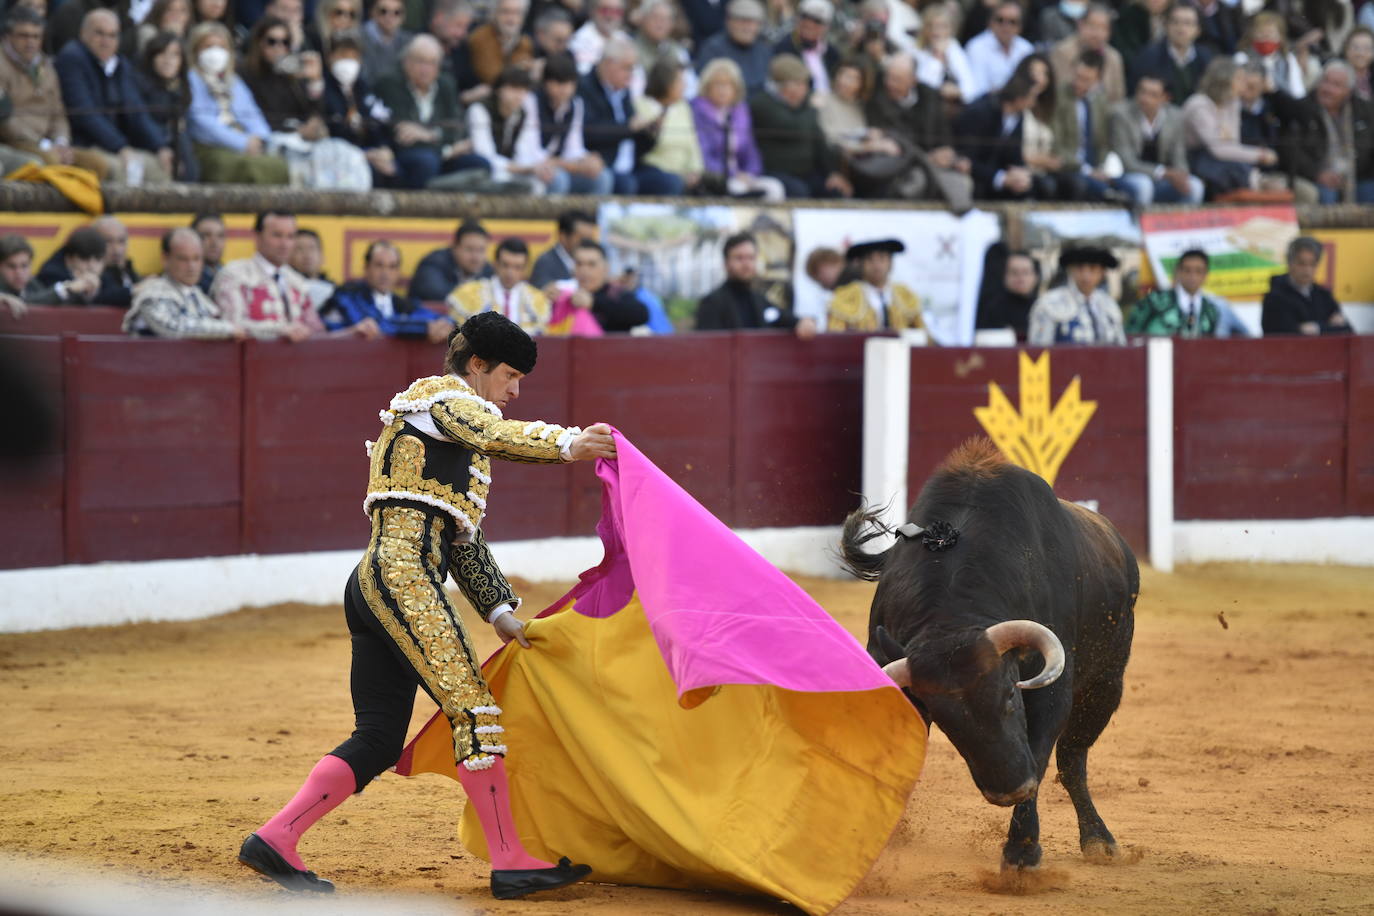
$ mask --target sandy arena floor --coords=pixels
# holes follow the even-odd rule
[[[1369,804],[1374,718],[1374,570],[1292,567],[1205,566],[1162,577],[1146,570],[1126,699],[1089,762],[1098,807],[1122,844],[1142,854],[1133,866],[1093,867],[1080,860],[1072,809],[1062,788],[1050,781],[1041,792],[1045,879],[1036,894],[1014,898],[988,892],[1009,813],[984,803],[950,744],[937,734],[904,822],[869,878],[839,912],[843,914],[1164,912],[1306,913],[1367,912],[1374,906],[1374,823]],[[41,883],[38,860],[55,858],[164,884],[240,889],[257,900],[278,895],[233,860],[240,839],[288,798],[315,760],[348,733],[347,642],[340,609],[286,606],[242,612],[203,622],[0,636],[0,852],[19,857],[0,884]],[[580,886],[524,902],[497,902],[485,894],[486,867],[456,845],[454,823],[463,799],[455,783],[435,777],[407,781],[387,775],[316,828],[301,845],[307,861],[342,888],[417,893],[466,913],[749,914],[797,912],[766,900],[609,886]],[[869,585],[810,580],[803,583],[851,632],[862,633],[871,592]],[[531,608],[557,597],[556,586],[524,589]],[[493,649],[490,631],[480,626],[479,646]],[[422,697],[416,724],[433,710]]]

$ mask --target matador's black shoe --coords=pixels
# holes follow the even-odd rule
[[[516,899],[535,892],[556,889],[578,882],[593,871],[589,865],[573,865],[567,857],[562,857],[556,867],[540,869],[523,869],[493,870],[491,874],[491,888],[493,896],[498,899]]]
[[[289,890],[322,893],[333,893],[335,888],[332,882],[318,877],[314,872],[296,869],[265,841],[254,832],[243,842],[238,857],[238,861]]]

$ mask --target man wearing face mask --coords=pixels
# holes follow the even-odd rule
[[[374,187],[388,187],[394,184],[397,172],[394,154],[387,144],[385,126],[390,117],[390,111],[373,92],[362,72],[362,35],[354,29],[335,34],[330,43],[323,100],[326,127],[330,136],[350,143],[363,150],[372,169]]]

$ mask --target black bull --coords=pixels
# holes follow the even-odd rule
[[[1091,859],[1118,855],[1116,842],[1094,807],[1087,785],[1086,755],[1119,705],[1133,631],[1133,608],[1139,588],[1139,571],[1133,553],[1110,522],[1096,513],[1058,499],[1043,478],[1005,461],[988,440],[975,440],[956,450],[927,482],[894,544],[882,554],[864,553],[863,543],[887,531],[872,512],[856,511],[846,520],[842,544],[844,559],[856,576],[879,581],[870,614],[868,651],[909,694],[927,721],[937,723],[966,761],[975,784],[992,804],[1015,805],[1003,854],[1003,867],[1036,867],[1041,859],[1036,794],[1055,744],[1060,778],[1076,809],[1083,855]]]

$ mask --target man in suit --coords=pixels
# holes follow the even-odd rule
[[[94,9],[85,15],[78,40],[70,41],[57,55],[55,63],[71,130],[71,145],[100,150],[105,158],[107,174],[120,183],[164,183],[170,181],[174,156],[163,130],[150,115],[138,87],[132,63],[117,53],[120,32],[118,16],[108,9]]]
[[[421,33],[411,40],[401,54],[401,68],[382,77],[376,85],[376,94],[391,112],[391,144],[395,155],[398,177],[410,188],[423,188],[437,175],[470,169],[490,169],[486,160],[472,153],[472,141],[467,139],[462,107],[453,81],[441,75],[442,50],[437,38]]]
[[[1110,7],[1093,2],[1078,20],[1077,32],[1054,45],[1049,56],[1058,86],[1072,82],[1077,64],[1084,51],[1095,51],[1102,55],[1103,63],[1101,82],[1109,104],[1119,101],[1126,95],[1124,65],[1121,53],[1109,44],[1113,13]]]
[[[1271,277],[1269,290],[1262,300],[1261,323],[1264,335],[1295,334],[1310,336],[1351,334],[1352,328],[1329,289],[1316,283],[1316,270],[1324,251],[1322,243],[1312,237],[1301,236],[1290,242],[1287,252],[1288,273]]]
[[[545,333],[551,314],[550,300],[543,292],[525,280],[530,259],[528,245],[519,238],[506,238],[498,245],[495,255],[495,272],[491,278],[470,280],[454,289],[446,299],[450,319],[460,326],[470,317],[484,311],[498,311],[531,335]]]
[[[452,321],[420,304],[417,300],[397,292],[401,261],[399,250],[388,240],[378,240],[371,243],[365,252],[364,279],[346,283],[336,288],[319,313],[329,331],[349,331],[366,339],[377,339],[387,336],[424,339],[432,343],[443,343],[455,326]]]
[[[1148,45],[1137,54],[1131,63],[1130,71],[1131,91],[1140,79],[1146,76],[1154,76],[1162,81],[1172,103],[1179,106],[1195,92],[1202,75],[1213,54],[1211,50],[1196,43],[1200,33],[1199,16],[1196,6],[1180,2],[1175,4],[1167,11],[1165,37]]]
[[[451,246],[428,252],[420,261],[411,279],[409,294],[425,302],[440,302],[455,288],[468,281],[492,276],[494,270],[487,261],[486,252],[490,242],[490,235],[481,223],[475,220],[465,220],[457,227]]]
[[[1306,196],[1324,204],[1344,202],[1374,203],[1374,104],[1353,94],[1356,76],[1350,65],[1340,59],[1326,63],[1316,89],[1306,98],[1287,102],[1291,112],[1282,121],[1282,139],[1280,145],[1283,164],[1294,178],[1295,191],[1300,191],[1307,182]]]
[[[123,322],[123,330],[132,335],[179,339],[241,339],[247,334],[243,328],[223,318],[218,307],[198,286],[203,262],[203,246],[199,235],[191,228],[181,227],[167,231],[162,240],[164,274],[143,279],[135,288],[132,305]]]
[[[699,302],[696,317],[696,330],[774,329],[795,331],[798,337],[808,340],[818,332],[815,319],[809,316],[799,319],[791,312],[770,301],[755,288],[758,268],[758,248],[756,239],[746,231],[727,237],[723,250],[726,281]]]
[[[763,4],[755,0],[732,0],[726,9],[725,29],[696,46],[695,66],[699,74],[711,60],[723,57],[734,61],[739,66],[744,79],[747,96],[761,90],[767,80],[769,61],[777,53],[762,36],[766,14]]]
[[[977,199],[1047,199],[1052,196],[1052,183],[1030,171],[1023,158],[1023,115],[1034,103],[1035,88],[1028,73],[1012,76],[1002,89],[983,96],[963,109],[956,122],[955,133],[960,153],[970,160]]]
[[[595,217],[583,210],[570,210],[559,214],[556,244],[535,260],[530,277],[530,283],[549,295],[548,287],[555,282],[571,280],[575,264],[574,251],[582,240],[597,240],[598,228]]]
[[[655,146],[657,135],[657,123],[640,121],[637,117],[630,88],[638,56],[637,48],[630,39],[612,38],[606,44],[600,62],[580,81],[579,94],[584,103],[584,142],[587,149],[599,155],[614,174],[614,193],[675,196],[683,194],[683,178],[641,162],[643,156]]]
[[[217,274],[210,293],[223,318],[243,327],[246,332],[260,337],[279,336],[290,341],[301,341],[324,331],[324,327],[310,300],[305,279],[287,264],[295,241],[296,221],[293,214],[280,211],[266,211],[258,215],[255,224],[255,255],[228,263]]]
[[[1053,127],[1057,154],[1063,164],[1057,176],[1063,194],[1067,199],[1099,202],[1126,194],[1127,186],[1118,178],[1109,177],[1103,169],[1105,157],[1109,151],[1108,130],[1108,103],[1101,88],[1100,80],[1103,68],[1103,56],[1095,51],[1087,50],[1081,53],[1069,84],[1060,86]]]
[[[1147,206],[1153,203],[1201,203],[1205,190],[1202,181],[1188,172],[1182,117],[1180,110],[1166,101],[1164,83],[1157,75],[1144,75],[1137,81],[1133,98],[1112,106],[1109,119],[1110,148],[1120,159],[1124,169],[1122,180],[1126,190],[1139,205]]]

